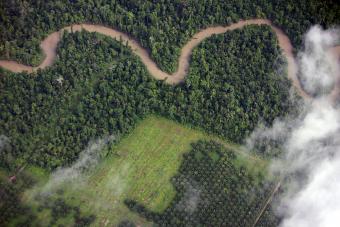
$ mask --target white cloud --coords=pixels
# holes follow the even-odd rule
[[[63,183],[72,181],[73,185],[74,183],[81,184],[83,179],[82,177],[84,172],[92,168],[99,162],[104,146],[114,139],[113,135],[105,138],[97,140],[93,142],[90,142],[88,146],[85,150],[80,153],[78,160],[74,162],[71,166],[57,169],[56,171],[52,173],[49,180],[45,185],[42,190],[43,194],[49,193],[55,189]]]
[[[339,72],[339,67],[335,58],[328,53],[330,48],[339,41],[339,31],[335,29],[329,30],[322,30],[322,28],[318,26],[313,26],[306,35],[305,40],[305,50],[298,55],[298,59],[300,72],[300,78],[302,82],[303,86],[307,92],[314,94],[322,94],[329,91],[332,87],[334,85],[337,72]]]
[[[335,30],[322,30],[319,26],[314,26],[305,36],[305,50],[299,54],[299,68],[303,86],[308,92],[318,96],[311,101],[304,103],[301,107],[300,115],[288,117],[286,119],[276,120],[271,128],[260,128],[254,131],[247,143],[250,148],[265,140],[276,141],[283,152],[283,156],[272,162],[271,169],[275,174],[284,177],[289,176],[288,187],[278,206],[278,212],[284,217],[280,227],[331,227],[340,226],[340,108],[334,104],[328,95],[336,80],[336,76],[340,75],[337,61],[330,53],[328,49],[339,42],[339,32]],[[272,152],[273,146],[263,146],[267,153]]]

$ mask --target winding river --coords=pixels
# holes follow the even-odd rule
[[[306,99],[310,99],[311,98],[302,88],[298,78],[297,77],[297,67],[293,53],[293,47],[287,35],[270,21],[266,19],[251,19],[247,20],[242,20],[227,26],[219,26],[209,27],[198,32],[182,47],[179,59],[178,60],[178,68],[176,72],[171,75],[162,71],[150,57],[149,53],[139,43],[139,42],[129,36],[129,35],[114,29],[99,25],[85,24],[77,24],[66,27],[49,35],[40,45],[45,55],[45,58],[39,66],[33,67],[20,64],[14,61],[4,60],[0,60],[0,66],[13,72],[21,72],[26,71],[30,73],[38,69],[43,69],[52,65],[56,57],[56,49],[64,31],[75,32],[83,29],[90,32],[96,32],[127,43],[132,50],[142,61],[151,75],[158,80],[162,80],[166,79],[166,83],[175,85],[183,81],[187,74],[189,67],[190,59],[193,49],[205,39],[215,34],[220,34],[237,29],[241,28],[247,25],[269,25],[273,30],[276,33],[279,45],[288,62],[288,78],[292,81],[293,85],[301,96]],[[340,45],[332,50],[335,54],[340,55]],[[338,94],[338,90],[336,87],[333,91],[331,96]]]

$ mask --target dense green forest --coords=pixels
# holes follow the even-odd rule
[[[339,24],[340,16],[340,7],[335,0],[302,0],[298,1],[290,0],[262,0],[258,1],[246,0],[234,0],[230,1],[220,0],[164,0],[160,1],[152,0],[74,0],[70,1],[66,0],[33,0],[8,0],[0,2],[0,57],[18,60],[24,63],[38,65],[42,58],[39,46],[40,41],[50,33],[70,24],[84,22],[104,24],[121,30],[138,39],[141,44],[149,50],[152,57],[163,70],[170,72],[175,71],[180,48],[190,37],[200,29],[210,25],[227,24],[249,18],[267,18],[280,27],[287,33],[295,47],[299,48],[302,42],[303,35],[312,24],[318,23],[327,27],[332,25]]]
[[[252,226],[268,196],[270,191],[275,183],[267,182],[261,174],[256,175],[248,171],[248,167],[236,164],[236,154],[213,141],[208,142],[200,141],[192,145],[192,150],[184,155],[184,159],[177,175],[173,177],[172,182],[177,192],[175,197],[168,208],[163,213],[155,213],[148,210],[141,205],[131,200],[126,201],[127,206],[131,209],[154,222],[157,226]],[[267,212],[272,211],[268,208]],[[272,212],[270,215],[274,217]]]
[[[126,47],[120,43],[111,39],[94,33],[80,32],[73,34],[66,33],[58,49],[58,59],[54,66],[31,75],[25,73],[15,74],[3,71],[0,80],[1,91],[0,98],[0,134],[5,135],[9,138],[10,148],[2,153],[2,165],[6,165],[6,160],[16,159],[19,166],[27,161],[32,164],[53,169],[58,166],[68,164],[75,160],[90,140],[113,134],[118,138],[129,132],[137,121],[147,114],[152,113],[160,114],[183,123],[198,127],[238,143],[254,128],[259,120],[269,123],[276,117],[284,115],[289,108],[288,95],[289,84],[287,78],[276,71],[278,65],[284,66],[275,35],[268,26],[249,26],[244,29],[216,36],[203,42],[194,52],[187,81],[177,86],[170,86],[161,81],[156,81],[149,75],[141,61]]]
[[[57,59],[53,66],[33,73],[13,73],[0,69],[0,168],[7,176],[0,176],[0,225],[4,226],[15,217],[19,217],[16,224],[29,225],[36,219],[28,206],[21,203],[21,193],[34,184],[34,179],[24,173],[14,184],[7,178],[25,165],[35,165],[51,170],[73,163],[90,141],[110,135],[114,136],[118,142],[132,130],[138,121],[150,114],[158,114],[239,144],[255,128],[259,121],[269,126],[275,118],[285,116],[293,105],[288,98],[290,85],[285,72],[286,65],[275,35],[269,26],[248,26],[243,29],[212,37],[202,42],[193,52],[188,75],[183,83],[172,87],[151,77],[142,63],[125,44],[101,35],[83,31],[70,34],[65,32],[57,50]],[[310,26],[317,23],[327,27],[340,23],[340,5],[333,0],[282,0],[268,1],[234,0],[230,1],[218,0],[199,1],[195,0],[68,0],[0,0],[0,59],[9,59],[36,66],[44,59],[39,46],[42,39],[52,32],[74,23],[88,23],[101,24],[121,30],[136,38],[162,70],[173,73],[176,69],[180,48],[200,29],[213,25],[224,25],[250,18],[267,18],[287,33],[295,48],[299,49],[302,44],[303,35]],[[232,152],[213,142],[197,142],[185,157],[180,169],[172,182],[178,193],[168,208],[162,213],[154,213],[133,201],[125,201],[131,209],[159,225],[215,225],[243,226],[252,223],[272,185],[264,180],[263,176],[254,176],[247,172],[245,167],[234,165],[235,158]],[[57,198],[48,198],[41,209],[49,209],[54,218],[49,225],[55,225],[58,219],[73,215],[76,226],[90,225],[95,219],[94,215],[82,216],[78,207],[63,202],[62,194]],[[273,215],[273,208],[269,205],[258,222],[258,226],[277,226],[280,219]],[[194,196],[200,198],[193,208],[184,202],[188,196],[188,187]],[[127,219],[119,226],[134,226]],[[258,144],[259,149],[267,144]]]

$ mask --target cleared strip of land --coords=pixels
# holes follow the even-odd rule
[[[255,227],[258,222],[268,206],[272,201],[274,196],[279,189],[281,185],[281,181],[279,181],[273,189],[270,194],[268,198],[265,203],[260,212],[257,216],[252,227]]]
[[[142,226],[152,226],[136,213],[131,212],[124,204],[124,199],[133,199],[155,212],[161,212],[167,207],[175,196],[176,191],[170,180],[177,172],[183,160],[183,154],[190,151],[191,145],[199,140],[212,140],[218,142],[223,142],[224,146],[235,151],[237,158],[234,165],[243,165],[256,177],[259,172],[265,175],[268,162],[239,150],[239,146],[219,139],[215,136],[206,134],[202,131],[190,128],[158,116],[150,116],[138,123],[134,130],[111,149],[110,153],[93,171],[84,175],[81,181],[59,186],[65,193],[60,197],[72,205],[78,206],[85,215],[95,214],[97,218],[95,225],[108,222],[107,226],[116,226],[121,220],[128,219]],[[40,222],[47,222],[51,217],[47,210],[38,210],[39,203],[33,199],[37,188],[25,192],[22,200],[31,205]],[[48,179],[48,173],[40,169],[29,167],[25,170],[30,172],[40,181],[38,188]],[[61,220],[65,223],[72,223],[72,214]],[[44,174],[38,174],[43,171]]]

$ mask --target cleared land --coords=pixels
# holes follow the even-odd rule
[[[177,123],[157,116],[150,116],[139,123],[133,132],[121,140],[119,144],[112,148],[112,154],[103,160],[90,175],[83,178],[84,182],[73,182],[66,185],[62,186],[64,193],[61,195],[52,195],[63,198],[65,202],[75,206],[80,206],[82,213],[96,215],[96,224],[109,225],[116,224],[125,219],[129,219],[144,226],[149,224],[146,221],[128,209],[123,202],[126,198],[136,200],[155,212],[161,212],[169,205],[175,194],[175,190],[170,182],[170,178],[175,175],[182,161],[182,154],[189,151],[191,147],[190,144],[201,139],[222,141],[215,137],[207,135],[200,131],[188,128]],[[248,158],[246,153],[238,152],[240,154],[236,164],[242,163],[246,163],[254,174],[259,171],[264,171],[266,166],[266,162],[256,157]],[[26,193],[23,199],[37,207],[38,203],[34,201],[32,196],[35,190],[31,190]],[[50,219],[50,211],[43,210],[38,212],[36,208],[37,215],[41,221]],[[72,214],[58,221],[58,223],[69,223],[72,219]],[[239,147],[235,146],[224,141],[224,145],[236,149]],[[32,169],[36,176],[39,172],[37,169]],[[48,180],[40,174],[39,178]]]

